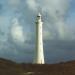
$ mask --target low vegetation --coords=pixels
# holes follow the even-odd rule
[[[0,75],[75,75],[75,61],[68,62],[64,63],[54,64],[46,64],[42,65],[32,64],[24,64],[26,63],[20,64],[16,63],[9,60],[1,59],[0,60]]]

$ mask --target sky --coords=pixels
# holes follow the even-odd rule
[[[35,33],[36,35],[35,29],[36,23],[35,25],[36,19],[36,15],[37,17],[38,12],[40,12],[42,16],[43,26],[43,37],[44,47],[45,59],[46,63],[55,63],[62,62],[66,61],[75,60],[75,20],[75,0],[0,0],[0,58],[4,58],[12,60],[18,62],[24,62],[29,63],[33,62],[35,47]]]

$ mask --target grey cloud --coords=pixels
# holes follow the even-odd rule
[[[13,2],[12,7],[10,1],[9,3],[9,9],[13,11],[13,17],[19,18],[18,19],[20,23],[23,28],[24,34],[24,38],[27,37],[26,41],[22,44],[18,44],[14,42],[10,33],[10,29],[9,28],[9,33],[7,35],[8,40],[5,42],[1,42],[0,44],[3,46],[0,46],[0,57],[4,57],[5,59],[5,57],[13,60],[18,61],[32,62],[35,48],[35,22],[38,9],[38,7],[41,7],[42,12],[41,12],[43,16],[42,17],[42,18],[44,22],[44,34],[45,32],[44,39],[45,39],[44,42],[45,57],[47,62],[51,63],[60,62],[60,61],[72,59],[72,56],[74,60],[75,56],[74,58],[75,51],[74,53],[75,46],[75,42],[71,40],[73,35],[72,35],[70,40],[65,40],[65,38],[63,41],[64,35],[66,39],[68,39],[69,38],[66,32],[66,30],[64,34],[65,26],[64,17],[67,11],[68,7],[68,0],[56,0],[56,3],[55,0],[44,0],[43,2],[39,0],[35,1],[36,0],[31,1],[29,0],[25,0],[24,2],[22,1],[18,4],[14,6],[13,7],[14,3],[15,2]],[[10,23],[10,28],[12,25],[12,23]],[[62,40],[57,40],[57,39],[61,39]],[[12,17],[11,22],[13,19]],[[15,0],[12,0],[15,1],[16,2]]]
[[[42,1],[44,2],[37,0],[38,1],[34,0],[29,1],[31,0],[26,0],[27,4],[29,10],[35,12],[36,14],[39,10],[40,9],[41,10],[43,15],[45,15],[45,17],[42,18],[45,18],[46,17],[46,19],[44,19],[44,25],[45,23],[44,28],[44,29],[47,28],[48,30],[47,31],[52,34],[54,34],[50,36],[50,33],[49,36],[54,38],[54,37],[58,36],[58,39],[66,39],[67,35],[68,37],[65,27],[64,17],[68,9],[69,4],[69,0],[64,1],[66,0],[61,1],[63,0],[55,0],[57,1],[53,0],[52,1],[50,0],[51,1],[46,0]],[[51,27],[53,31],[52,33],[51,31]],[[31,13],[29,14],[34,14],[32,13]],[[56,32],[57,35],[55,35]],[[30,16],[31,18],[31,15]],[[29,22],[29,19],[28,20]]]
[[[18,12],[15,14],[20,17],[19,18],[21,22],[24,26],[24,27],[28,27],[30,29],[27,29],[34,32],[35,27],[34,29],[36,17],[33,17],[37,15],[39,9],[43,12],[41,12],[43,15],[43,17],[42,17],[44,21],[44,34],[46,34],[46,32],[48,32],[46,37],[45,35],[45,41],[47,39],[53,39],[51,38],[55,39],[54,37],[58,38],[59,39],[65,39],[69,38],[68,35],[69,34],[66,30],[65,25],[66,25],[64,21],[64,16],[66,15],[69,5],[69,0],[64,1],[66,0],[61,1],[63,0],[55,0],[57,1],[53,0],[52,1],[50,0],[51,1],[46,0],[42,1],[44,2],[37,0],[38,1],[34,0],[29,1],[31,0],[28,0],[21,2],[18,7],[20,8],[18,10],[18,8],[14,11]],[[45,29],[46,27],[47,29],[46,31]],[[35,33],[31,33],[31,35],[33,34]],[[50,38],[48,38],[49,36]]]
[[[66,41],[62,40],[64,41],[60,40],[53,40],[49,41],[46,41],[44,47],[45,52],[45,56],[47,63],[49,60],[50,64],[52,62],[62,62],[63,60],[63,62],[71,60],[74,60],[75,58],[74,54],[75,56],[75,50],[74,52],[75,48],[75,41],[73,40],[64,40]]]

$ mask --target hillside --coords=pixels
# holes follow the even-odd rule
[[[31,64],[18,64],[9,60],[1,59],[0,60],[0,75],[75,75],[75,61],[66,62],[66,63],[52,64],[39,65],[33,64],[35,65]]]

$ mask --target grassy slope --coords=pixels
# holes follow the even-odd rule
[[[9,60],[1,59],[0,60],[0,75],[75,75],[75,61],[73,61],[65,63],[55,64],[51,64],[39,65],[33,64],[35,65],[31,64],[18,64]]]

